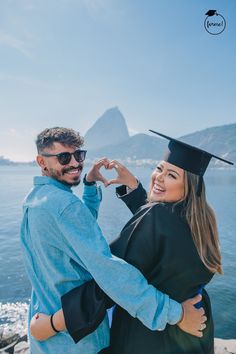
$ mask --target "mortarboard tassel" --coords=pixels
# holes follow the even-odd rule
[[[197,196],[200,197],[202,191],[203,177],[204,176],[199,176],[199,180],[197,188]]]

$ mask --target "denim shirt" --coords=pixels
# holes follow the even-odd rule
[[[79,286],[93,277],[101,288],[117,303],[128,311],[132,316],[136,317],[152,330],[163,330],[167,323],[174,324],[179,321],[182,313],[181,305],[155,289],[153,286],[149,285],[139,270],[124,261],[112,255],[109,247],[96,220],[101,199],[101,189],[94,186],[84,186],[83,201],[72,193],[71,188],[50,177],[41,176],[34,178],[34,187],[26,198],[23,205],[23,218],[21,228],[21,240],[26,268],[32,287],[31,302],[29,312],[29,321],[36,312],[43,312],[48,314],[56,312],[61,306],[60,297],[73,288]],[[46,353],[50,354],[55,353],[59,354],[67,352],[72,353],[95,354],[109,345],[109,330],[108,319],[107,316],[94,332],[75,344],[66,331],[61,332],[55,336],[43,342],[36,341],[29,335],[31,350],[32,354]]]

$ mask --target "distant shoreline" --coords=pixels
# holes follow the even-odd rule
[[[126,166],[131,167],[154,167],[157,162],[157,160],[146,159],[134,160],[129,159],[131,158],[124,159],[115,158],[118,160],[123,164]],[[13,162],[15,161],[3,162],[0,158],[0,167],[15,167],[19,166],[32,167],[38,167],[36,161],[22,162]],[[209,169],[214,170],[236,170],[236,165],[229,166],[229,165],[224,164],[221,164],[217,165],[209,166]],[[89,165],[93,164],[96,159],[87,159],[85,164]]]

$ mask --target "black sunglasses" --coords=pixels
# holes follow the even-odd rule
[[[83,150],[77,149],[79,150],[75,150],[73,153],[67,152],[63,152],[56,154],[52,154],[42,153],[41,155],[45,157],[47,157],[56,156],[58,160],[61,165],[66,165],[70,163],[72,156],[74,156],[75,160],[78,162],[82,162],[84,161],[86,156],[87,150]]]

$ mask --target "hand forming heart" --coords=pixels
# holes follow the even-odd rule
[[[132,189],[136,188],[138,184],[138,182],[134,175],[124,166],[119,162],[117,160],[113,160],[110,162],[107,158],[103,158],[98,161],[94,163],[94,164],[88,173],[86,179],[89,182],[96,181],[100,181],[105,185],[103,186],[107,187],[112,184],[123,184],[127,186]],[[112,179],[108,180],[102,175],[100,171],[101,167],[105,167],[105,169],[110,170],[115,169],[117,172],[117,177]]]
[[[132,189],[133,189],[137,188],[138,184],[138,182],[136,178],[126,167],[116,160],[113,160],[109,163],[108,168],[109,169],[113,169],[114,167],[117,172],[117,177],[108,181],[108,185],[115,184],[122,184],[127,186]]]

